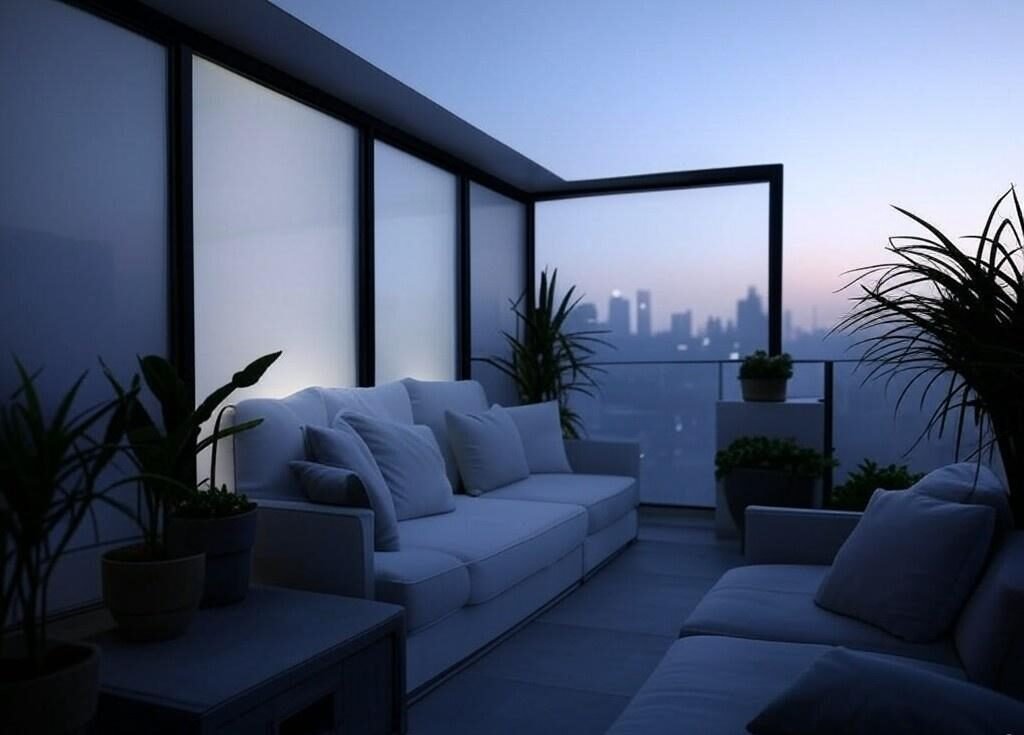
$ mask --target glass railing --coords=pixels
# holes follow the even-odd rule
[[[600,390],[594,397],[576,397],[572,403],[583,419],[589,438],[638,440],[642,451],[641,499],[643,503],[712,508],[715,503],[714,471],[716,403],[721,400],[741,400],[737,360],[709,360],[705,361],[618,361],[601,363]],[[895,403],[906,382],[863,381],[868,371],[854,360],[797,360],[788,389],[788,397],[825,402],[823,436],[840,464],[826,481],[826,487],[839,483],[865,458],[884,464],[907,464],[912,471],[926,471],[956,459],[955,427],[948,425],[942,436],[924,434],[933,409],[941,398],[936,388],[922,405],[921,386],[912,386],[898,412]],[[960,457],[968,455],[978,442],[967,430]]]

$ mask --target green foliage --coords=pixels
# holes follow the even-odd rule
[[[791,356],[787,353],[771,356],[763,350],[757,350],[752,354],[745,357],[740,366],[739,379],[790,379],[793,374],[793,362]]]
[[[888,387],[895,379],[908,379],[895,403],[897,411],[913,386],[922,388],[921,407],[933,392],[940,399],[918,441],[934,431],[941,435],[951,424],[956,436],[956,453],[959,457],[964,431],[976,431],[983,451],[998,449],[1007,474],[1017,525],[1024,523],[1024,252],[1021,247],[1024,234],[1024,211],[1013,186],[994,204],[979,235],[965,239],[975,241],[966,251],[929,222],[897,206],[897,210],[925,230],[921,235],[891,237],[887,250],[894,257],[888,262],[861,268],[847,288],[856,287],[853,310],[835,328],[862,335],[856,345],[865,347],[861,363],[868,370],[865,380],[884,379]]]
[[[188,388],[173,366],[164,358],[152,355],[139,359],[143,380],[160,407],[162,421],[158,424],[149,414],[138,397],[139,377],[134,375],[130,389],[126,391],[107,370],[107,377],[119,398],[118,412],[126,428],[130,456],[139,472],[134,478],[139,482],[142,500],[137,518],[143,533],[144,544],[151,558],[163,557],[162,539],[163,523],[167,513],[199,492],[195,474],[195,456],[219,440],[257,426],[263,421],[259,418],[221,430],[219,426],[200,441],[202,427],[234,390],[255,385],[269,367],[281,355],[280,351],[258,358],[233,376],[230,382],[215,390],[194,409]],[[132,516],[137,517],[132,509],[122,508]]]
[[[500,357],[487,358],[486,362],[514,380],[521,403],[535,403],[553,400],[559,401],[563,434],[568,438],[578,438],[582,430],[581,418],[568,405],[573,392],[593,396],[598,385],[594,376],[604,371],[594,363],[595,346],[609,344],[596,335],[605,334],[607,330],[567,331],[564,323],[583,297],[574,297],[575,286],[570,287],[560,301],[556,301],[557,269],[552,272],[549,282],[547,271],[542,271],[536,303],[525,292],[510,305],[517,318],[517,335],[503,333],[512,353],[511,359]]]
[[[826,470],[837,465],[835,461],[812,449],[799,446],[793,439],[782,439],[759,436],[746,436],[735,439],[727,448],[717,451],[715,459],[716,479],[722,479],[737,469],[754,469],[775,470],[805,477],[817,477]]]
[[[879,489],[898,490],[909,488],[925,475],[921,473],[911,473],[906,465],[891,464],[887,466],[880,466],[871,460],[865,458],[849,476],[846,481],[833,489],[830,500],[830,506],[836,509],[858,511],[863,511],[875,490]]]
[[[253,509],[257,506],[248,499],[246,495],[232,492],[224,486],[220,488],[212,487],[207,490],[198,490],[187,495],[174,509],[174,515],[187,518],[203,519],[210,518],[222,518],[242,514]]]
[[[97,531],[92,505],[112,487],[99,488],[100,476],[116,454],[124,431],[116,401],[105,402],[73,415],[72,410],[86,374],[79,377],[63,396],[48,419],[35,385],[36,375],[29,375],[20,361],[15,358],[20,386],[16,393],[0,407],[0,621],[8,621],[12,615],[18,617],[20,630],[26,649],[28,670],[31,675],[41,674],[47,646],[46,626],[48,589],[52,571],[74,535],[88,517]],[[99,441],[93,437],[104,418],[107,423]]]

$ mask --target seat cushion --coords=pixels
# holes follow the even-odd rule
[[[413,419],[418,424],[426,425],[433,431],[445,462],[449,481],[453,488],[461,488],[457,465],[448,437],[445,414],[448,410],[465,413],[485,411],[488,407],[486,396],[482,386],[478,382],[470,380],[458,381],[422,381],[409,378],[402,381],[408,393],[411,402]]]
[[[982,505],[952,503],[914,492],[876,490],[861,519],[839,550],[814,599],[822,608],[871,623],[905,640],[924,643],[947,636],[981,575],[991,547],[996,515],[992,508]]]
[[[661,662],[606,735],[676,735],[680,733],[707,735],[745,735],[747,723],[796,680],[818,658],[833,649],[827,645],[797,644],[712,636],[695,636],[682,639],[673,644]],[[904,662],[955,678],[962,678],[958,669],[880,655],[882,659]]]
[[[972,680],[1024,700],[1024,530],[1008,534],[988,566],[981,580],[964,608],[954,630],[955,645],[966,670]]]
[[[461,560],[468,567],[471,589],[469,602],[473,605],[487,601],[535,573],[551,565],[582,544],[586,534],[587,520],[585,511],[581,507],[568,504],[497,500],[460,495],[455,497],[455,511],[448,514],[399,522],[403,549],[422,548],[444,552]]]
[[[777,641],[838,645],[858,650],[888,653],[958,667],[959,661],[951,640],[945,639],[929,643],[914,643],[900,639],[870,624],[822,609],[815,604],[814,597],[829,567],[814,565],[755,565],[735,568],[726,572],[705,596],[683,624],[681,635],[719,635]]]
[[[451,555],[426,549],[417,549],[409,551],[374,553],[376,599],[404,606],[407,631],[414,631],[435,622],[460,609],[468,603],[470,591],[469,574],[464,563]]]
[[[588,535],[604,529],[629,513],[638,504],[638,492],[635,478],[608,475],[562,474],[537,474],[488,493],[488,498],[575,504],[585,508],[588,516]]]

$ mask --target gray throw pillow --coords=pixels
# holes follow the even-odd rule
[[[837,735],[1001,735],[1020,732],[1024,721],[1024,703],[982,687],[910,663],[906,664],[879,656],[837,648],[822,655],[784,692],[774,700],[746,727],[754,735],[803,735],[807,733],[827,733]]]
[[[925,642],[936,640],[949,630],[974,587],[984,566],[993,536],[995,512],[987,506],[962,505],[939,500],[917,493],[877,490],[853,531],[839,550],[816,595],[815,602],[825,609],[870,623],[908,641]]]
[[[508,412],[498,405],[486,411],[469,413],[446,412],[445,417],[448,436],[463,484],[468,494],[477,495],[526,478],[530,472],[519,431]]]
[[[984,505],[992,507],[996,513],[997,530],[1000,535],[1013,529],[1014,521],[1006,489],[1001,481],[990,468],[977,462],[963,462],[944,466],[930,472],[910,488],[913,492],[921,493],[937,499],[960,503]]]
[[[446,473],[445,463],[433,433],[428,426],[406,424],[345,412],[335,419],[335,426],[347,424],[358,433],[370,450],[385,480],[393,501],[398,521],[450,512],[455,508],[452,488]]]
[[[349,507],[371,508],[364,485],[358,474],[350,470],[323,464],[305,461],[290,461],[289,466],[306,495],[312,502]]]
[[[307,454],[311,461],[356,472],[362,482],[371,508],[374,512],[374,548],[379,551],[396,551],[400,549],[399,535],[395,506],[387,484],[368,446],[352,428],[346,425],[338,425],[335,429],[310,425],[305,427]]]
[[[546,402],[505,408],[519,431],[530,473],[571,473],[572,469],[567,457],[562,429],[559,405],[556,400]]]

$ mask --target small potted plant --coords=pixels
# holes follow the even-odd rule
[[[99,488],[101,475],[117,451],[122,432],[116,415],[117,401],[106,402],[73,416],[72,410],[85,376],[78,378],[52,412],[44,410],[32,377],[16,359],[20,386],[12,400],[0,406],[0,621],[13,624],[17,634],[0,637],[0,732],[44,735],[80,732],[95,715],[99,681],[99,650],[91,644],[52,641],[47,634],[47,594],[51,576],[69,543],[93,509],[91,505],[111,488]],[[100,423],[106,418],[106,429],[100,432]]]
[[[723,487],[730,513],[741,535],[745,527],[745,510],[750,505],[762,505],[792,507],[809,507],[813,504],[815,483],[825,471],[836,465],[835,461],[812,449],[799,446],[794,440],[754,436],[737,438],[726,448],[715,453],[716,479],[723,481]]]
[[[761,349],[744,358],[740,367],[739,376],[744,401],[765,402],[781,402],[786,400],[787,381],[793,376],[793,362],[791,356],[787,353],[772,356]]]
[[[829,507],[840,510],[863,511],[876,489],[897,490],[909,488],[923,477],[923,473],[911,473],[906,465],[891,464],[887,466],[881,466],[869,459],[865,459],[849,475],[844,483],[835,487],[832,492],[829,501]]]
[[[277,352],[256,359],[193,409],[189,389],[168,360],[152,355],[139,359],[143,381],[161,408],[162,427],[153,420],[138,397],[139,375],[134,376],[131,390],[126,391],[108,371],[107,376],[119,399],[129,445],[129,454],[137,469],[141,500],[138,520],[143,532],[143,543],[108,551],[102,559],[103,597],[122,633],[133,640],[157,640],[178,636],[188,627],[203,597],[206,572],[206,554],[187,544],[167,544],[166,521],[178,505],[188,503],[196,491],[196,455],[223,438],[260,424],[259,420],[213,431],[201,440],[202,428],[217,408],[234,390],[254,385],[281,353]]]

